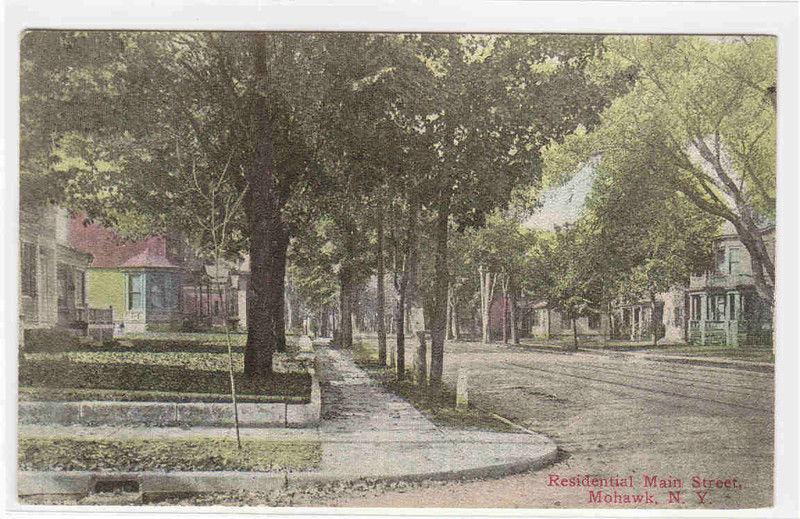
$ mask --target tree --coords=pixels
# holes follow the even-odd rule
[[[538,177],[538,149],[550,139],[572,131],[578,123],[591,124],[592,115],[605,102],[604,89],[588,86],[583,73],[584,66],[599,50],[600,39],[592,37],[563,38],[520,36],[435,35],[419,37],[420,50],[434,82],[434,88],[404,116],[409,133],[417,134],[427,155],[421,174],[426,180],[427,190],[423,205],[436,215],[433,226],[435,241],[434,256],[435,274],[431,321],[431,383],[438,384],[441,380],[447,319],[449,226],[451,217],[457,226],[480,226],[486,214],[496,207],[505,205],[513,189]]]
[[[573,224],[568,224],[556,230],[552,243],[543,250],[548,269],[547,298],[548,306],[558,310],[563,316],[571,321],[573,333],[573,344],[565,348],[574,351],[578,349],[577,319],[590,313],[599,313],[599,307],[602,300],[603,281],[601,271],[597,266],[600,256],[594,253],[592,246],[594,230],[586,218]]]
[[[187,220],[175,217],[192,211],[192,198],[181,196],[179,152],[199,148],[209,168],[220,170],[228,164],[232,187],[242,193],[247,186],[244,216],[232,224],[241,238],[230,243],[232,249],[250,250],[252,282],[248,312],[248,341],[245,366],[247,374],[270,373],[272,352],[284,348],[283,298],[287,248],[292,230],[291,213],[293,197],[317,186],[317,151],[325,133],[326,111],[320,109],[330,89],[351,92],[345,100],[355,101],[358,95],[349,87],[363,76],[332,76],[327,69],[352,53],[348,40],[324,34],[159,33],[78,33],[33,31],[23,38],[22,169],[23,185],[49,185],[43,178],[54,178],[52,192],[41,195],[58,198],[119,230],[145,234],[162,232],[168,226],[191,234],[192,227],[179,227]],[[56,168],[48,165],[53,153],[57,158]]]
[[[773,37],[683,37],[671,36],[629,37],[606,38],[607,52],[592,64],[593,77],[600,83],[610,74],[628,73],[635,77],[635,83],[629,92],[616,100],[603,112],[600,123],[592,132],[575,134],[562,145],[553,145],[547,151],[551,164],[560,174],[571,171],[591,154],[601,153],[604,166],[611,172],[635,156],[649,156],[649,167],[641,171],[642,175],[656,174],[670,182],[673,188],[704,213],[730,222],[750,255],[756,288],[762,300],[772,305],[775,273],[773,260],[763,239],[763,230],[775,213],[775,111],[773,102],[776,82],[776,43]]]
[[[672,183],[652,167],[654,156],[628,156],[626,163],[615,162],[610,172],[601,161],[596,169],[597,179],[588,203],[588,212],[597,237],[594,243],[602,247],[602,251],[595,248],[598,258],[596,264],[603,277],[603,305],[612,302],[636,302],[645,299],[650,300],[652,315],[652,338],[655,346],[660,336],[660,322],[656,322],[657,310],[656,295],[674,288],[687,285],[691,274],[704,270],[712,263],[711,244],[719,225],[719,219],[702,212],[672,187]]]

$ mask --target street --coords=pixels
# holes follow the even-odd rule
[[[425,485],[406,491],[336,500],[338,506],[400,506],[477,507],[597,507],[636,506],[625,503],[592,501],[598,488],[553,485],[550,476],[571,477],[589,475],[605,478],[633,476],[634,488],[600,489],[613,493],[637,493],[645,491],[643,476],[681,482],[670,504],[668,490],[652,489],[658,507],[751,508],[769,506],[772,500],[773,439],[773,374],[767,373],[649,361],[623,356],[532,351],[498,344],[450,343],[445,354],[445,384],[454,384],[459,366],[469,370],[470,402],[493,411],[525,427],[552,437],[564,452],[559,463],[541,471],[495,480]]]

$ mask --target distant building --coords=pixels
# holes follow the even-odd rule
[[[659,340],[663,339],[666,343],[682,343],[687,341],[686,295],[684,287],[678,287],[670,291],[656,294],[655,308],[649,299],[644,299],[630,303],[620,303],[613,306],[611,315],[610,338],[620,340],[629,340],[635,342],[652,341],[654,330]],[[653,322],[659,323],[655,328]]]
[[[247,282],[241,280],[242,276],[237,267],[229,262],[223,260],[218,268],[214,265],[204,265],[201,269],[193,271],[191,275],[187,277],[182,289],[182,296],[184,317],[204,326],[219,326],[228,325],[234,328],[246,327],[246,316],[240,315],[240,304],[243,312],[246,308],[246,300],[243,300],[246,293],[246,286],[240,291],[240,285]]]
[[[544,339],[564,337],[568,338],[574,335],[572,320],[567,318],[559,311],[548,307],[546,301],[540,301],[526,306],[524,313],[524,324],[527,334],[532,337]],[[599,313],[590,313],[589,315],[578,317],[575,322],[575,328],[579,337],[607,337],[609,333],[609,322],[607,314]]]
[[[86,274],[93,257],[89,254],[70,246],[68,238],[69,217],[67,211],[54,205],[22,206],[20,212],[20,316],[22,329],[43,328],[56,328],[69,329],[82,334],[100,329],[111,321],[111,311],[107,305],[93,305],[86,297]]]

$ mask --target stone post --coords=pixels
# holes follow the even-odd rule
[[[463,367],[459,367],[457,378],[456,391],[456,409],[463,409],[467,408],[469,404],[468,391],[468,370]]]

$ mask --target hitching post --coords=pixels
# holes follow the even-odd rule
[[[468,370],[464,367],[459,367],[458,371],[456,389],[456,409],[463,409],[467,408],[469,404],[468,393]]]

